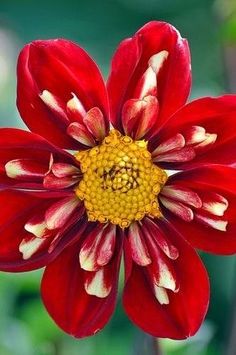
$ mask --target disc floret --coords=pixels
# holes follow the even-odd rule
[[[160,217],[161,213],[158,205],[157,196],[167,179],[166,173],[161,169],[152,163],[150,152],[147,149],[147,142],[144,140],[134,141],[131,137],[122,135],[116,130],[111,130],[108,136],[106,136],[100,145],[86,151],[80,151],[75,155],[80,164],[83,177],[76,189],[76,195],[84,202],[89,220],[103,223],[110,222],[124,228],[128,227],[132,222],[140,220],[146,215],[153,217]]]

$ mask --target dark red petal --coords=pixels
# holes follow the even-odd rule
[[[129,99],[135,98],[135,90],[144,73],[148,67],[148,62],[151,56],[164,50],[169,52],[166,62],[158,74],[157,95],[160,105],[160,113],[158,117],[157,124],[162,124],[165,120],[185,103],[189,94],[191,82],[190,63],[190,55],[187,41],[181,37],[176,29],[168,23],[154,21],[147,24],[143,27],[131,38],[127,39],[120,44],[114,55],[112,62],[111,71],[107,86],[111,104],[111,120],[113,125],[118,129],[122,129],[121,118],[121,113],[124,103]]]
[[[78,143],[68,136],[66,131],[67,127],[71,122],[68,115],[66,106],[68,101],[73,98],[73,94],[77,96],[86,111],[96,106],[100,108],[104,115],[106,120],[108,119],[108,109],[106,89],[101,75],[96,65],[84,50],[75,44],[69,41],[60,39],[54,40],[43,40],[35,41],[25,46],[20,54],[17,69],[18,82],[17,93],[17,102],[18,108],[23,119],[29,128],[33,131],[43,136],[55,144],[62,148],[73,149],[78,149]],[[42,96],[43,92],[53,96],[57,105],[53,107],[45,103]]]
[[[116,252],[111,262],[106,267],[113,271],[109,275],[111,278],[112,288],[108,296],[104,298],[90,295],[85,291],[84,279],[88,273],[80,268],[79,259],[79,245],[74,245],[68,248],[46,268],[42,282],[42,297],[45,305],[49,313],[56,323],[66,332],[76,337],[80,338],[94,334],[104,327],[110,318],[114,310],[117,292],[118,274],[121,252],[121,241],[117,240]]]
[[[217,230],[201,223],[195,218],[190,222],[185,222],[177,217],[172,213],[167,210],[163,211],[165,216],[184,238],[195,247],[205,251],[220,254],[232,254],[236,252],[236,222],[235,218],[236,204],[236,193],[235,189],[236,175],[236,169],[229,167],[214,165],[216,166],[198,168],[175,174],[170,177],[167,184],[190,189],[198,194],[201,199],[208,198],[209,194],[218,194],[224,197],[228,202],[228,206],[222,218],[215,216],[216,219],[227,221],[226,231]],[[198,213],[199,209],[195,209],[195,213]],[[214,218],[214,216],[210,217],[208,218]]]
[[[236,104],[236,96],[234,95],[221,96],[223,97],[214,98],[208,97],[196,100],[186,105],[173,115],[160,131],[157,137],[153,139],[153,150],[160,144],[180,133],[184,136],[187,144],[191,144],[191,139],[189,136],[193,127],[203,127],[206,131],[208,133],[217,135],[215,142],[204,147],[195,149],[194,148],[196,156],[188,161],[183,160],[175,163],[162,162],[159,164],[165,168],[174,169],[186,169],[195,167],[206,164],[234,164],[236,160],[236,135],[235,126]]]
[[[43,186],[44,184],[45,189],[54,190],[60,189],[64,189],[72,186],[76,184],[79,180],[78,176],[72,177],[73,176],[63,177],[57,177],[53,174],[49,173],[44,179]]]
[[[28,241],[32,239],[34,235],[25,229],[25,225],[34,217],[41,214],[48,207],[63,197],[63,194],[47,193],[30,193],[15,191],[5,190],[0,192],[0,204],[1,208],[0,221],[0,270],[14,272],[23,271],[27,271],[39,268],[46,265],[51,260],[69,243],[74,239],[80,228],[80,217],[77,218],[77,231],[68,232],[55,250],[51,246],[52,252],[49,251],[50,245],[54,238],[58,233],[58,231],[52,231],[49,237],[48,235],[45,241],[35,253],[31,257],[24,259],[22,254],[19,249],[23,240]]]
[[[80,248],[79,257],[80,265],[83,270],[90,271],[96,271],[100,269],[104,265],[108,264],[113,255],[115,247],[116,237],[116,227],[111,224],[102,228],[100,223],[98,226],[91,231],[87,233],[86,237]]]
[[[42,174],[48,172],[51,154],[55,161],[59,161],[62,163],[67,163],[72,165],[76,165],[74,157],[51,144],[38,135],[18,129],[2,128],[0,132],[0,188],[10,186],[34,189],[43,188],[43,176],[32,176],[29,178],[22,176],[18,178],[11,178],[7,176],[5,165],[12,160],[21,159],[25,160],[27,166],[35,171],[40,171]]]
[[[176,247],[179,251],[179,257],[173,263],[179,284],[179,291],[175,293],[167,290],[169,300],[169,304],[165,304],[161,305],[155,297],[144,268],[133,263],[132,270],[128,274],[124,291],[123,302],[126,312],[133,322],[146,332],[156,337],[160,337],[176,339],[183,339],[195,334],[203,321],[208,307],[209,293],[209,286],[207,273],[201,261],[196,253],[181,237],[181,236],[166,223],[158,220],[158,225],[161,230]]]

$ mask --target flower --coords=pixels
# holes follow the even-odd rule
[[[129,318],[143,330],[155,336],[182,339],[192,335],[198,330],[206,314],[209,298],[209,285],[207,273],[193,247],[217,254],[230,254],[236,252],[235,205],[235,175],[236,136],[234,125],[236,110],[236,96],[230,95],[217,98],[206,97],[186,104],[191,84],[189,45],[171,24],[153,21],[145,25],[131,38],[124,40],[119,46],[112,60],[110,75],[106,86],[96,65],[84,50],[73,43],[64,39],[35,41],[25,46],[19,56],[18,67],[17,105],[22,118],[31,131],[7,128],[1,129],[0,154],[0,204],[1,208],[0,231],[0,270],[14,272],[27,271],[46,266],[42,281],[42,299],[50,315],[63,330],[76,337],[89,336],[102,329],[111,316],[115,306],[120,262],[124,254],[125,276],[123,304]]]

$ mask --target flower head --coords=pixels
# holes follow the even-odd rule
[[[130,319],[145,331],[155,336],[182,339],[195,334],[205,317],[209,299],[209,285],[206,271],[193,247],[214,253],[227,254],[236,252],[235,207],[235,181],[236,136],[234,126],[236,110],[236,97],[230,95],[217,98],[206,97],[186,104],[191,84],[189,45],[172,25],[162,22],[149,22],[131,38],[124,40],[119,46],[112,60],[110,75],[106,86],[95,63],[80,47],[67,40],[55,40],[35,41],[25,46],[19,56],[18,69],[17,103],[21,117],[32,132],[9,128],[1,129],[0,154],[0,204],[1,208],[0,231],[0,270],[13,272],[27,271],[46,266],[42,282],[42,297],[49,314],[62,329],[77,337],[92,335],[104,327],[111,316],[115,306],[119,270],[122,254],[124,255],[125,277],[123,304]]]

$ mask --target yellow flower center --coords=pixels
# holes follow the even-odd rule
[[[147,142],[143,140],[135,141],[128,136],[123,136],[116,130],[111,130],[108,136],[106,136],[100,145],[86,151],[79,151],[75,156],[80,163],[83,178],[80,182],[75,191],[77,196],[84,201],[89,221],[98,221],[102,223],[110,222],[124,228],[128,227],[134,220],[140,220],[146,215],[153,217],[160,217],[161,213],[158,205],[157,196],[168,177],[165,172],[152,163],[150,152],[147,149]]]

